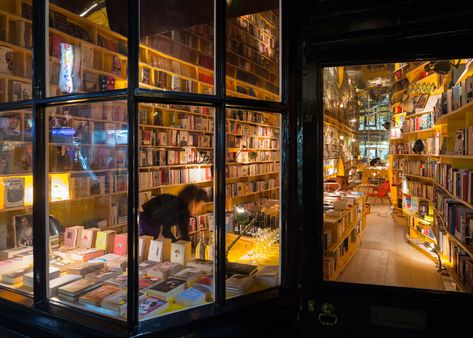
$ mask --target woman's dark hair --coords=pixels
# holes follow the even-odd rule
[[[189,204],[191,201],[200,202],[200,201],[207,202],[209,201],[206,191],[194,185],[189,185],[184,188],[184,189],[180,191],[179,196],[186,204]]]

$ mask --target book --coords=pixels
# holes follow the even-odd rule
[[[113,253],[114,245],[114,239],[116,232],[117,231],[111,230],[106,230],[104,231],[98,231],[96,237],[96,241],[95,246],[97,249],[101,249],[105,251],[105,253]]]
[[[105,281],[104,284],[109,285],[110,285],[122,288],[126,288],[127,286],[127,274],[125,273],[123,273],[111,279]]]
[[[83,229],[81,232],[79,246],[83,248],[93,248],[95,244],[97,231],[99,231],[99,229],[95,228],[93,229]]]
[[[51,280],[50,281],[49,285],[50,291],[50,296],[55,296],[57,295],[57,291],[59,287],[63,286],[78,280],[82,279],[82,276],[76,275],[63,275]]]
[[[177,294],[185,289],[186,282],[180,279],[174,278],[170,278],[155,285],[146,289],[146,294],[154,296],[162,300],[168,301],[174,298]]]
[[[455,133],[454,152],[455,155],[464,155],[465,145],[465,139],[464,130],[462,129],[458,129]]]
[[[60,298],[70,301],[74,301],[81,295],[85,293],[102,285],[102,282],[87,278],[83,278],[68,284],[58,287],[57,293]]]
[[[189,267],[191,268],[188,267],[172,275],[172,277],[182,279],[186,281],[188,287],[192,286],[192,285],[204,275],[204,272],[195,268]]]
[[[254,280],[254,277],[246,275],[240,275],[236,274],[229,277],[226,281],[226,291],[237,294],[241,294],[246,292],[253,284]]]
[[[189,241],[179,240],[171,244],[171,257],[170,261],[181,265],[186,265],[187,262],[191,260],[192,253],[192,249],[191,242]]]
[[[5,46],[0,46],[0,73],[14,74],[13,73],[13,68],[14,70],[13,63],[13,51],[11,48],[3,47]]]
[[[151,296],[143,299],[139,304],[139,314],[141,318],[144,318],[151,317],[163,311],[168,308],[169,304],[167,301],[159,299],[156,297]]]
[[[163,252],[164,242],[160,240],[151,240],[149,244],[148,259],[148,260],[158,262],[163,262]]]
[[[153,240],[153,236],[145,235],[143,235],[139,237],[139,258],[142,260],[147,260],[148,258],[149,248],[151,240]]]
[[[88,304],[96,306],[100,306],[103,300],[107,297],[115,294],[123,290],[122,289],[112,285],[103,285],[95,289],[86,293],[79,297],[79,303],[84,304]]]
[[[8,235],[7,224],[3,223],[0,223],[0,250],[4,250],[7,249],[8,239]]]
[[[143,277],[139,278],[139,289],[142,290],[143,290],[158,283],[162,281],[162,279],[158,277],[148,276]]]
[[[76,266],[70,267],[67,271],[68,274],[85,276],[85,275],[94,271],[99,270],[104,268],[104,263],[100,262],[85,262],[87,263],[83,263]]]
[[[24,205],[25,191],[25,177],[3,177],[4,195],[3,199],[4,201],[4,208],[8,208],[12,207],[23,206]]]
[[[97,270],[93,272],[89,273],[85,275],[86,278],[93,279],[98,281],[102,281],[102,282],[116,277],[121,274],[122,274],[122,271],[123,270],[119,269],[106,268],[102,270]]]
[[[202,271],[205,273],[212,273],[213,271],[213,261],[211,260],[200,260],[196,259],[198,260],[192,260],[186,263],[188,264],[185,264],[189,267],[192,267]]]
[[[114,248],[113,253],[120,256],[125,256],[127,253],[127,247],[128,249],[127,240],[127,235],[128,234],[125,233],[121,234],[116,234],[114,238]]]
[[[175,299],[175,303],[178,304],[186,306],[195,306],[204,304],[206,300],[206,294],[197,288],[190,287],[176,295]]]
[[[67,228],[66,229],[64,235],[64,245],[67,247],[74,247],[78,246],[80,237],[81,237],[81,231],[85,228],[82,226],[75,226]]]
[[[258,281],[263,285],[266,287],[270,287],[275,286],[279,284],[279,268],[278,264],[273,266],[264,266],[257,271],[254,276],[256,281]]]
[[[87,262],[92,259],[103,256],[104,254],[104,250],[100,249],[92,248],[88,248],[86,249],[82,249],[78,251],[72,252],[69,257],[73,260],[77,260],[81,262]]]
[[[15,270],[1,275],[1,282],[6,284],[10,284],[11,285],[23,282],[24,275],[32,271],[32,267],[26,267],[24,268]]]
[[[168,276],[176,274],[178,272],[183,269],[183,266],[179,264],[167,261],[165,262],[159,263],[152,267],[146,270],[146,274],[149,276],[158,277],[162,279],[164,279],[168,278]]]

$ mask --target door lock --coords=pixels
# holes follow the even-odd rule
[[[318,319],[321,324],[325,326],[334,326],[336,325],[338,321],[338,317],[335,313],[335,307],[330,303],[323,303],[321,306],[321,311],[318,316]]]

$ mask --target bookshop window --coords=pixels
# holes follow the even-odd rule
[[[473,198],[471,186],[473,178],[473,63],[471,58],[324,68],[324,186],[323,269],[324,280],[418,288],[442,291],[473,292]],[[358,120],[369,129],[355,133],[350,124],[351,119]]]
[[[229,298],[257,291],[262,289],[279,285],[280,268],[280,141],[281,115],[276,113],[257,112],[238,109],[227,109],[226,114],[226,222],[225,226],[226,236],[226,294]]]
[[[30,5],[23,4],[20,9],[17,6],[18,2],[13,0],[2,0],[0,6],[0,102],[8,102],[26,100],[32,100],[32,84],[31,80],[32,70],[32,9]]]
[[[227,46],[227,75],[226,80],[228,96],[276,101],[280,101],[280,19],[279,0],[267,2],[263,5],[258,2],[251,2],[250,8],[242,8],[240,1],[228,1],[227,16],[226,42]]]
[[[0,269],[1,279],[0,284],[4,287],[14,289],[26,294],[33,294],[32,281],[33,249],[32,244],[33,228],[32,205],[33,194],[32,157],[32,119],[31,110],[12,111],[0,112]]]
[[[145,320],[164,314],[182,310],[212,302],[214,298],[214,274],[215,240],[213,203],[214,108],[179,105],[139,104],[139,205],[140,275],[139,284],[140,294],[139,311],[140,319]]]
[[[141,34],[139,78],[139,88],[207,94],[214,94],[214,10],[212,1],[165,1],[141,0],[140,4],[141,8],[140,26]]]
[[[126,299],[127,281],[126,267],[127,263],[127,220],[128,210],[127,187],[128,179],[127,168],[128,144],[127,106],[125,101],[112,101],[110,102],[67,105],[49,108],[47,110],[49,144],[47,149],[49,160],[48,166],[49,178],[48,188],[50,221],[49,225],[50,243],[49,274],[49,287],[50,297],[73,306],[99,313],[123,319],[126,305],[119,303]]]
[[[127,43],[126,10],[116,8],[117,3],[106,1],[97,2],[91,1],[77,1],[49,0],[49,59],[47,96],[56,96],[127,88]],[[31,6],[23,1],[21,6],[31,11]]]

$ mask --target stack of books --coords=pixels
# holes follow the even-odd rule
[[[58,297],[64,300],[69,301],[76,301],[78,297],[85,293],[102,285],[102,282],[92,279],[86,278],[81,279],[69,284],[62,286],[58,288]]]
[[[176,295],[185,290],[186,282],[183,280],[171,277],[171,278],[157,284],[146,289],[146,293],[162,300],[169,301],[176,297]]]
[[[252,286],[254,282],[254,278],[253,276],[243,275],[232,275],[231,277],[226,280],[226,291],[231,294],[239,295],[243,294]]]

